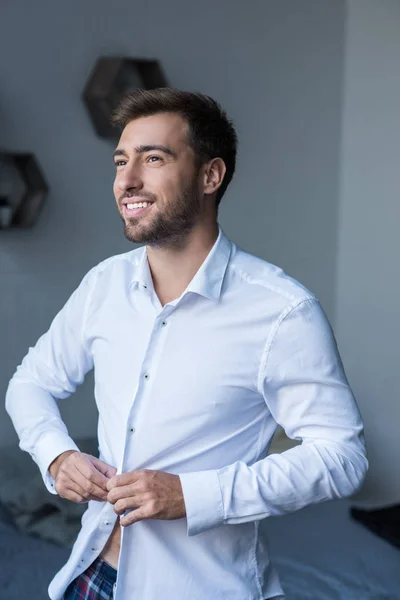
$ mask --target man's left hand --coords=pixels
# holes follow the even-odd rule
[[[118,515],[122,515],[128,510],[128,514],[120,518],[121,526],[127,526],[144,519],[178,519],[186,516],[186,512],[183,494],[179,476],[161,471],[153,470],[137,470],[126,473],[115,475],[107,481],[108,494],[107,501],[114,505],[114,510]]]

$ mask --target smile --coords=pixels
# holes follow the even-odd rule
[[[151,203],[147,202],[138,202],[134,203],[130,203],[126,204],[126,205],[128,209],[132,209],[143,208],[151,205]]]
[[[137,216],[150,209],[153,203],[149,202],[137,202],[133,203],[128,203],[124,204],[123,211],[125,216],[128,217]]]

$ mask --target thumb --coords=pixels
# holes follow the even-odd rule
[[[110,478],[114,476],[117,472],[116,468],[106,463],[95,457],[91,457],[91,461],[98,471],[104,475],[105,477]]]

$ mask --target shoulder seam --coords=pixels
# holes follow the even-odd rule
[[[263,395],[262,384],[264,374],[270,353],[271,348],[279,328],[282,323],[288,316],[291,313],[301,305],[307,302],[313,302],[319,304],[319,300],[313,295],[309,295],[291,304],[284,309],[283,310],[278,317],[275,324],[266,340],[265,346],[261,356],[258,375],[258,380],[257,387],[260,394]]]
[[[81,341],[82,347],[86,349],[86,345],[84,333],[85,333],[89,310],[89,306],[92,298],[93,292],[97,279],[98,273],[95,266],[94,270],[94,275],[93,280],[85,301],[84,310],[82,321],[81,337]]]
[[[255,285],[259,285],[264,288],[274,292],[280,295],[293,301],[294,295],[286,292],[284,289],[275,286],[268,282],[258,279],[239,268],[234,264],[232,262],[232,267],[239,275],[246,282]],[[308,292],[309,294],[311,293],[307,290],[298,282],[298,289],[304,292]],[[302,296],[302,300],[306,297]]]
[[[102,261],[95,266],[88,272],[86,276],[88,276],[92,271],[93,275],[93,280],[86,299],[85,302],[81,333],[81,342],[85,348],[86,346],[84,338],[84,333],[86,329],[87,322],[89,311],[90,306],[93,294],[97,281],[99,275],[106,269],[108,265],[112,263],[116,260],[125,260],[130,262],[126,252],[122,254],[116,255],[107,258]]]

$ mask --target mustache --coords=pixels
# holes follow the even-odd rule
[[[140,192],[131,193],[129,191],[125,192],[120,196],[118,200],[119,204],[121,204],[127,201],[128,200],[133,203],[135,200],[138,201],[147,201],[154,202],[156,201],[156,197],[152,194]]]

